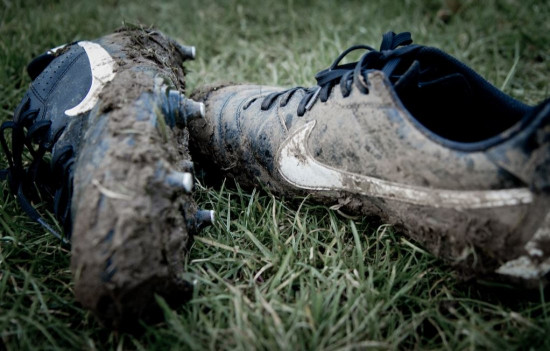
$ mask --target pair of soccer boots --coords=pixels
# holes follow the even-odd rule
[[[54,211],[71,243],[76,298],[107,322],[117,325],[151,312],[154,293],[174,302],[187,298],[191,288],[181,277],[185,256],[194,233],[213,220],[213,211],[199,210],[193,202],[193,159],[213,175],[235,178],[241,186],[252,187],[262,184],[275,194],[291,197],[304,195],[356,215],[375,216],[397,228],[461,270],[465,276],[492,276],[539,286],[550,278],[550,101],[531,107],[507,96],[462,63],[436,48],[412,44],[410,33],[385,33],[379,50],[365,45],[354,46],[341,53],[330,67],[316,74],[317,85],[312,88],[284,88],[253,85],[222,85],[197,89],[188,100],[184,95],[183,61],[194,58],[194,48],[180,45],[159,32],[140,30],[123,30],[95,41],[82,41],[51,50],[36,59],[27,67],[33,82],[11,121],[3,123],[0,138],[9,166],[1,173],[27,213],[51,232],[61,237],[30,204],[40,198]],[[351,51],[365,51],[357,62],[340,63]],[[11,149],[4,134],[11,129]],[[24,162],[23,153],[31,156]]]

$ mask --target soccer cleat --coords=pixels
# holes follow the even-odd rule
[[[155,294],[162,296],[170,303],[182,302],[190,296],[191,285],[182,279],[185,258],[194,233],[208,223],[200,219],[204,211],[198,209],[191,196],[193,189],[193,169],[187,149],[187,122],[204,117],[204,105],[186,98],[182,93],[184,89],[183,61],[194,58],[194,48],[182,46],[158,32],[140,29],[125,29],[94,41],[81,41],[51,50],[31,62],[27,70],[34,81],[14,114],[13,121],[2,123],[0,139],[9,167],[0,173],[8,182],[24,211],[55,235],[71,244],[72,259],[71,264],[75,279],[75,297],[86,307],[90,309],[108,325],[123,329],[135,327],[139,318],[153,319],[161,314],[154,298]],[[38,214],[31,202],[42,200],[53,211],[63,227],[63,236]],[[24,162],[24,149],[31,155],[30,162]],[[11,130],[11,146],[6,135],[6,130]]]
[[[438,49],[412,44],[410,33],[386,33],[379,51],[364,45],[351,47],[340,55],[331,66],[316,75],[318,85],[312,88],[297,87],[290,89],[251,85],[225,85],[199,89],[191,97],[206,104],[206,118],[189,123],[193,160],[200,160],[206,170],[222,171],[245,187],[253,187],[262,183],[273,192],[290,197],[304,195],[355,214],[376,215],[421,243],[433,253],[454,263],[466,277],[487,275],[534,283],[548,280],[550,267],[550,102],[546,101],[534,107],[528,106],[502,93],[465,65]],[[342,59],[355,49],[367,51],[357,62],[341,64]]]

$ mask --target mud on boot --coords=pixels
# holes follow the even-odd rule
[[[161,316],[153,295],[158,294],[171,303],[183,302],[191,295],[191,286],[182,277],[186,255],[194,233],[210,219],[212,214],[198,209],[192,197],[194,177],[192,163],[187,149],[188,133],[186,127],[189,120],[204,117],[204,106],[183,96],[185,78],[183,61],[194,58],[195,48],[183,46],[156,31],[140,29],[123,29],[94,41],[80,41],[51,50],[32,61],[27,70],[34,81],[14,115],[14,119],[2,125],[1,142],[10,166],[0,173],[2,177],[7,178],[23,209],[49,231],[71,245],[71,267],[74,274],[76,299],[108,325],[120,329],[130,329],[137,326],[139,318],[153,320]],[[53,210],[64,229],[63,236],[38,214],[30,202],[40,199]],[[21,158],[25,147],[33,159],[26,164]],[[12,129],[11,149],[3,132]],[[51,163],[45,160],[51,153]]]
[[[550,202],[548,185],[550,161],[550,102],[546,101],[534,107],[523,104],[499,91],[471,69],[439,49],[413,44],[410,33],[389,33],[385,34],[379,51],[363,44],[351,47],[338,56],[331,66],[316,75],[317,86],[310,88],[297,87],[289,89],[254,85],[225,85],[204,87],[193,93],[192,98],[205,102],[207,118],[190,122],[192,156],[204,165],[237,180],[241,186],[254,187],[261,182],[273,192],[289,197],[306,195],[354,214],[375,215],[421,243],[433,253],[453,263],[465,277],[479,276],[520,281],[537,286],[539,281],[547,282],[550,266]],[[357,62],[342,64],[343,58],[356,49],[366,52]]]

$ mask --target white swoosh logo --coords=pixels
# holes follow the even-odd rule
[[[93,108],[99,99],[99,95],[105,85],[114,78],[116,62],[105,49],[96,43],[85,41],[77,42],[86,52],[89,60],[92,73],[92,84],[87,94],[81,102],[72,108],[65,111],[65,114],[69,116],[75,116],[79,114],[87,112]]]
[[[340,170],[316,161],[310,153],[307,147],[308,138],[315,125],[315,121],[310,121],[293,133],[281,146],[278,152],[276,162],[280,173],[284,179],[298,188],[314,190],[337,191],[343,191],[361,195],[396,200],[407,203],[434,207],[462,209],[489,208],[531,203],[533,199],[532,193],[526,188],[520,188],[497,190],[462,191],[456,190],[438,189],[404,184]]]

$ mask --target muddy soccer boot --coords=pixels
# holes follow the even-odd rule
[[[253,187],[261,183],[275,193],[287,196],[305,195],[355,214],[376,215],[421,243],[433,253],[454,263],[465,276],[482,275],[536,283],[547,279],[550,268],[550,176],[550,105],[548,101],[534,107],[528,106],[504,94],[463,64],[438,49],[413,44],[410,33],[386,33],[379,51],[364,45],[351,47],[340,55],[329,68],[318,73],[316,87],[287,89],[250,85],[217,86],[200,89],[191,97],[206,104],[206,118],[190,122],[191,151],[194,159],[238,181],[241,186]],[[367,51],[357,62],[341,64],[343,58],[355,49]]]
[[[8,160],[8,167],[0,175],[7,179],[23,210],[53,234],[71,243],[72,261],[76,298],[109,325],[124,329],[134,327],[139,318],[154,318],[159,311],[154,299],[155,294],[161,295],[169,302],[181,302],[188,298],[192,287],[181,278],[189,243],[197,229],[211,220],[212,212],[198,210],[191,196],[194,177],[187,146],[187,121],[204,116],[204,105],[185,98],[183,62],[194,57],[194,48],[182,46],[158,32],[138,29],[125,29],[94,41],[81,41],[49,51],[31,62],[28,69],[33,82],[11,120],[2,124],[0,141]],[[35,210],[31,201],[43,201],[55,214],[64,229],[64,237]],[[23,152],[30,153],[30,161],[24,161]],[[6,136],[11,129],[11,144]]]

